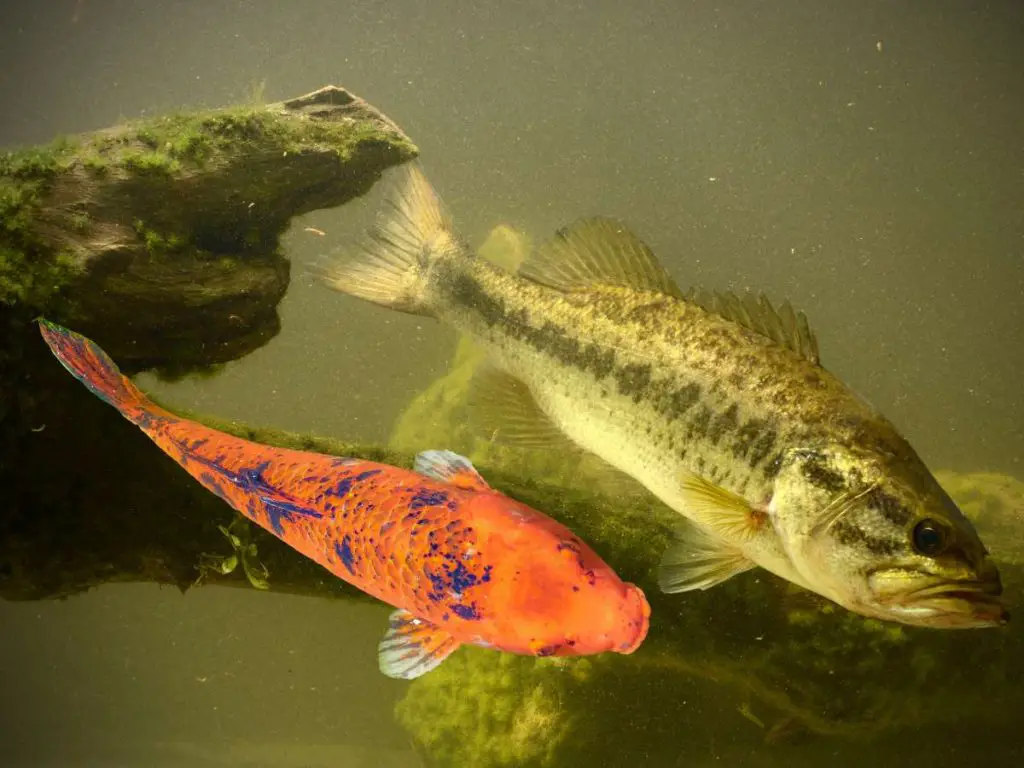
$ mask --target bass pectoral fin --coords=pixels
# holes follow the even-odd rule
[[[669,547],[665,552],[658,569],[658,581],[660,589],[667,593],[679,593],[698,589],[705,590],[756,566],[737,547],[708,533],[693,523],[683,523],[676,528],[677,542]]]
[[[378,647],[378,660],[380,671],[389,677],[407,680],[414,679],[434,669],[459,647],[460,642],[433,624],[417,617],[407,611],[400,609],[393,612],[389,618],[389,627]]]
[[[683,470],[679,479],[679,489],[685,509],[684,514],[725,541],[739,546],[756,536],[768,521],[765,511],[756,509],[744,498],[698,475]]]

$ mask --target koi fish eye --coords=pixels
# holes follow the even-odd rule
[[[915,525],[912,532],[912,540],[914,548],[919,554],[930,557],[938,555],[946,549],[949,538],[947,528],[931,518],[925,518]]]

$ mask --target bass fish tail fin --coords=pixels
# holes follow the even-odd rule
[[[390,190],[378,219],[366,238],[348,252],[325,258],[310,268],[310,272],[328,288],[386,307],[411,314],[432,315],[427,279],[431,263],[446,256],[468,251],[455,234],[442,202],[416,163],[410,163],[400,170],[402,177]]]
[[[159,410],[118,368],[111,358],[96,344],[88,338],[40,317],[38,321],[41,334],[53,353],[64,367],[98,397],[119,410],[123,415],[134,423],[138,423],[144,418],[144,414]]]

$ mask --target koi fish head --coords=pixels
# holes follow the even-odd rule
[[[568,529],[534,510],[504,497],[496,496],[489,499],[487,543],[481,542],[481,549],[488,547],[495,562],[491,587],[491,610],[499,615],[506,647],[517,646],[520,652],[541,656],[563,656],[586,655],[610,651],[627,654],[639,647],[648,632],[650,609],[642,589],[622,580],[591,548]]]

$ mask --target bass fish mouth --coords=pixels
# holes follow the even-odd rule
[[[1002,585],[998,578],[981,581],[945,581],[936,583],[902,594],[893,594],[883,601],[907,623],[940,628],[980,628],[1002,626],[1010,620],[1009,612],[1002,598]]]

